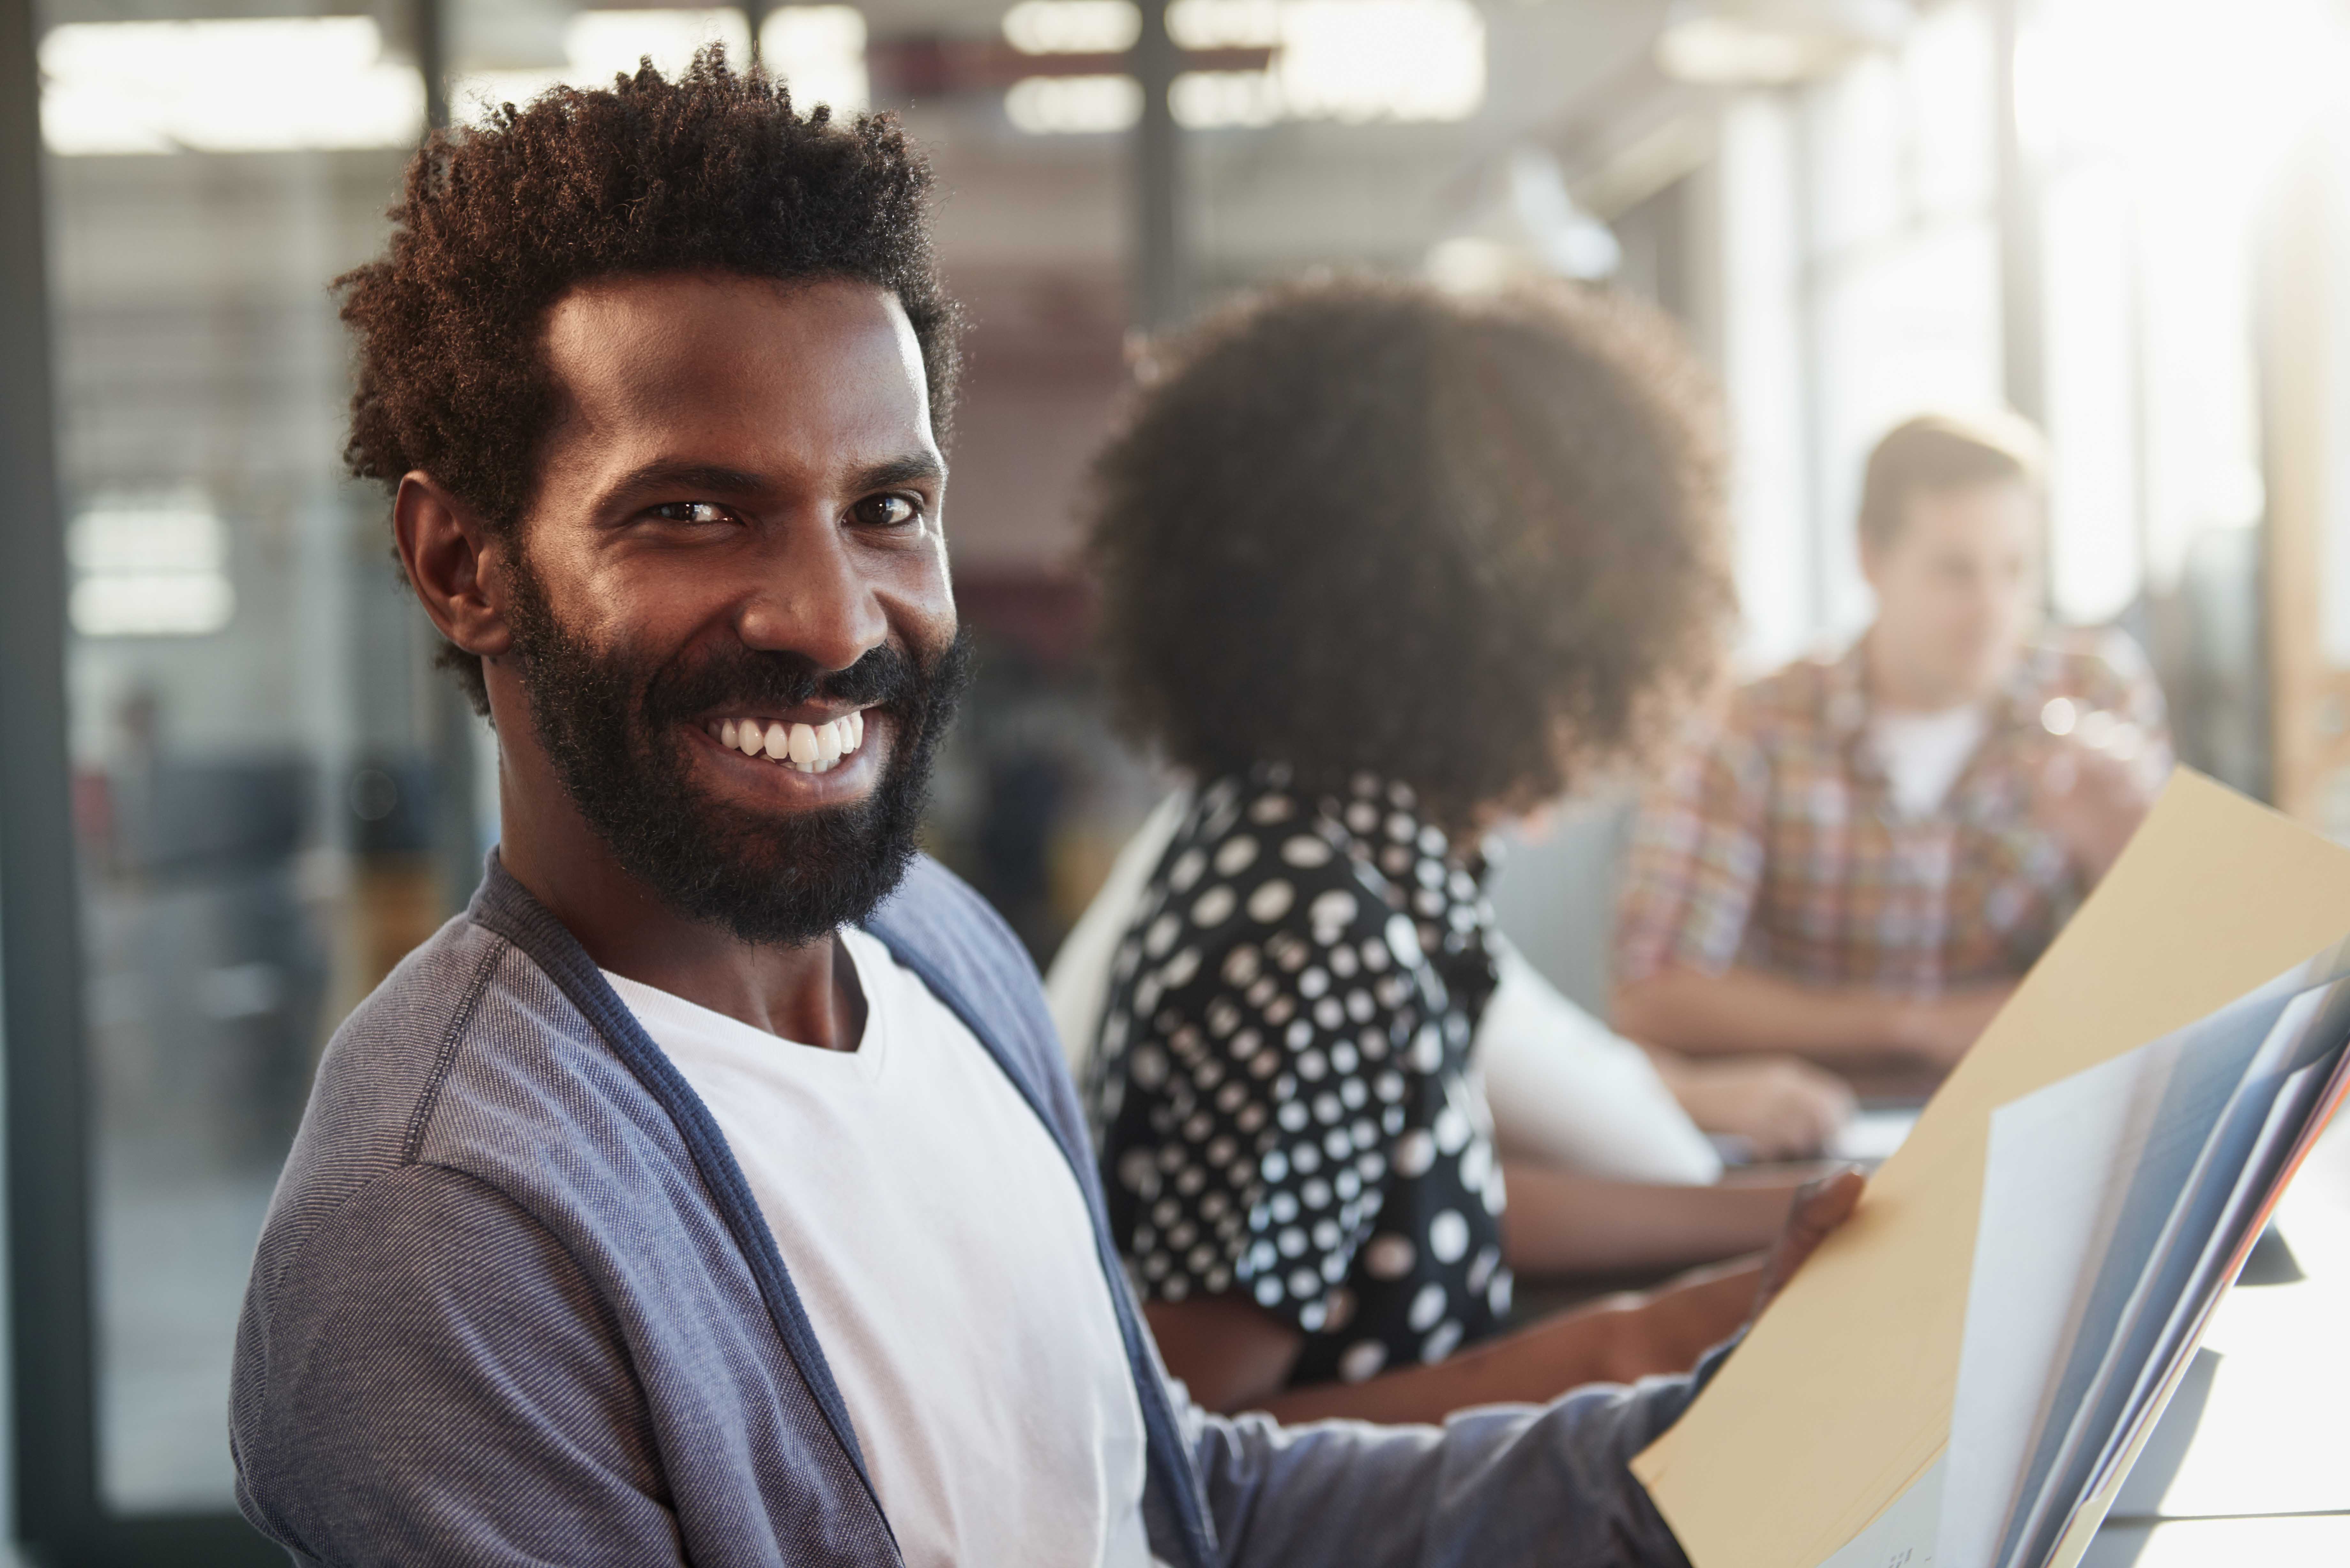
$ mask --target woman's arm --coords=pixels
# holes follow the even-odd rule
[[[1772,1196],[1776,1220],[1769,1256],[1697,1271],[1651,1293],[1608,1297],[1430,1366],[1396,1370],[1357,1384],[1335,1383],[1299,1389],[1283,1388],[1303,1342],[1298,1331],[1239,1295],[1149,1303],[1145,1312],[1170,1374],[1187,1383],[1194,1401],[1221,1414],[1261,1409],[1284,1423],[1342,1417],[1386,1423],[1437,1423],[1457,1410],[1482,1405],[1549,1400],[1585,1383],[1622,1383],[1690,1369],[1705,1350],[1729,1337],[1777,1291],[1823,1238],[1847,1216],[1861,1194],[1860,1178],[1848,1168],[1794,1189],[1776,1184],[1745,1190]]]
[[[1705,1349],[1733,1334],[1755,1303],[1761,1265],[1750,1261],[1699,1272],[1648,1295],[1616,1295],[1493,1340],[1435,1364],[1395,1370],[1356,1384],[1336,1382],[1296,1389],[1284,1388],[1303,1342],[1300,1332],[1239,1294],[1148,1304],[1145,1313],[1170,1374],[1185,1382],[1196,1402],[1221,1413],[1263,1410],[1284,1423],[1341,1417],[1391,1423],[1437,1422],[1454,1410],[1482,1404],[1545,1401],[1587,1382],[1630,1382],[1652,1374],[1687,1371]]]
[[[1711,1186],[1679,1186],[1626,1183],[1577,1175],[1550,1166],[1504,1161],[1506,1204],[1502,1217],[1504,1259],[1515,1272],[1538,1274],[1612,1273],[1692,1265],[1761,1251],[1781,1231],[1794,1193],[1810,1172]]]

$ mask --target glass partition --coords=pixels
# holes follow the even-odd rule
[[[82,942],[90,1492],[85,1525],[234,1514],[225,1416],[233,1331],[254,1243],[322,1045],[341,1016],[469,891],[480,852],[473,734],[429,668],[430,634],[395,576],[380,493],[341,476],[348,355],[328,283],[381,245],[386,203],[423,125],[425,94],[400,18],[368,15],[234,15],[235,0],[167,0],[133,20],[88,0],[54,0],[36,11],[66,591],[68,730]],[[28,1522],[65,1506],[28,1497]]]

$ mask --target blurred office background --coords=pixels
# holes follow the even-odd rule
[[[1431,276],[1454,287],[1558,274],[1642,294],[1676,317],[1724,379],[1732,422],[1742,662],[1758,670],[1866,622],[1850,527],[1861,455],[1884,427],[1926,405],[2009,403],[2045,423],[2054,448],[2049,607],[2064,621],[2126,623],[2157,658],[2187,761],[2350,837],[2350,496],[2336,468],[2349,416],[2350,10],[2326,0],[1018,0],[602,9],[512,0],[46,0],[34,7],[61,527],[70,797],[78,891],[81,1118],[16,1173],[61,1184],[91,1288],[19,1292],[19,1354],[87,1362],[38,1384],[56,1491],[18,1504],[91,1561],[191,1561],[231,1501],[223,1418],[231,1333],[253,1238],[321,1044],[341,1014],[468,894],[496,824],[489,739],[429,665],[432,636],[394,576],[381,495],[339,474],[347,355],[326,282],[378,249],[401,165],[427,122],[724,40],[835,108],[899,110],[937,161],[942,256],[974,325],[948,516],[962,607],[983,639],[983,675],[941,776],[931,838],[1046,957],[1165,780],[1116,741],[1093,677],[1073,506],[1139,338],[1249,285],[1328,265]],[[1600,1003],[1605,909],[1616,806],[1575,803],[1513,859],[1500,898],[1521,939],[1572,994]]]

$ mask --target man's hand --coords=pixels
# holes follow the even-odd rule
[[[2034,783],[2033,807],[2034,821],[2060,844],[2084,878],[2092,884],[2102,878],[2142,821],[2153,799],[2145,770],[2132,759],[2075,741],[2063,742],[2043,765]]]
[[[1826,1237],[1852,1216],[1866,1185],[1858,1168],[1848,1167],[1820,1177],[1799,1189],[1791,1205],[1787,1225],[1764,1264],[1753,1307],[1753,1316],[1758,1317]]]
[[[1780,1056],[1697,1061],[1658,1054],[1660,1075],[1694,1122],[1704,1131],[1743,1137],[1759,1161],[1804,1158],[1817,1155],[1855,1109],[1854,1095],[1839,1077],[1794,1058]]]

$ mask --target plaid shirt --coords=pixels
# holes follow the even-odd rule
[[[1617,978],[1635,981],[1670,963],[1717,974],[1734,964],[1766,969],[1814,984],[1856,984],[1913,995],[2022,973],[2047,945],[2085,891],[2063,848],[2032,820],[2032,783],[2055,743],[2041,724],[2043,706],[2057,697],[2136,722],[2148,738],[2150,766],[2167,772],[2170,757],[2162,695],[2141,652],[2119,631],[2071,631],[2033,644],[1989,707],[1984,737],[1936,811],[1904,819],[1871,738],[1861,643],[1835,660],[1803,659],[1736,692],[1724,712],[1710,719],[1649,793],[1634,833],[1617,918]]]

